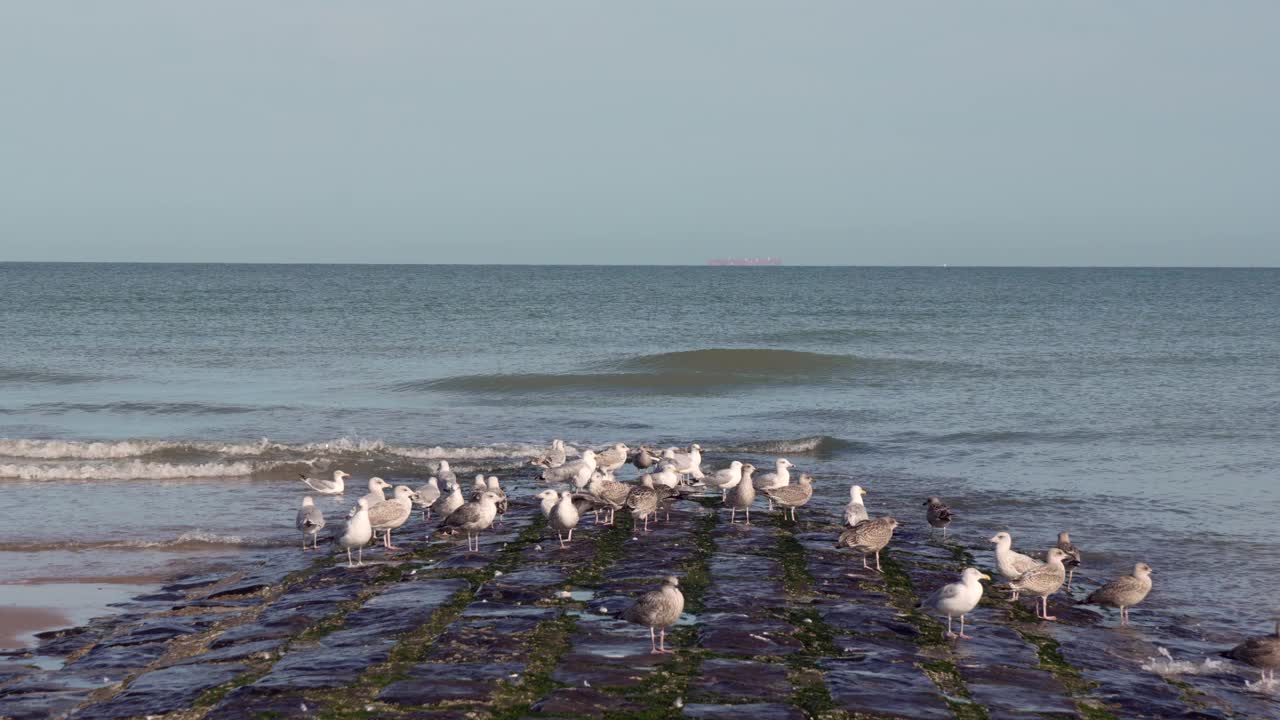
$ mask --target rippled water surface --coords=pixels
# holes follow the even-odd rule
[[[1277,440],[1280,436],[1280,272],[1271,270],[262,266],[0,264],[0,546],[0,570],[8,582],[171,573],[192,563],[234,561],[236,553],[291,548],[298,473],[344,467],[360,481],[371,474],[419,482],[444,458],[460,468],[511,468],[554,436],[578,445],[702,442],[715,465],[736,457],[767,464],[780,453],[819,478],[820,505],[836,511],[854,478],[869,488],[871,509],[918,521],[922,496],[940,494],[957,509],[960,537],[978,544],[997,529],[1009,529],[1022,549],[1042,549],[1064,528],[1086,552],[1087,574],[1101,578],[1146,560],[1158,573],[1150,607],[1214,633],[1266,625],[1280,561],[1271,533],[1279,508]]]

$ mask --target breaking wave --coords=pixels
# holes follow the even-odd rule
[[[123,463],[69,464],[0,464],[0,478],[14,478],[22,480],[101,480],[239,477],[254,475],[261,471],[251,462],[185,464],[152,463],[137,460]]]
[[[0,367],[0,385],[9,384],[35,384],[66,385],[90,383],[113,379],[109,376],[44,369],[29,369],[10,367]]]
[[[842,451],[865,452],[874,452],[874,447],[868,444],[824,435],[818,435],[794,439],[766,440],[751,442],[736,446],[711,449],[715,452],[734,452],[781,455],[827,455]]]

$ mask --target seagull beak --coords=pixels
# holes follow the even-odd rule
[[[981,574],[979,577],[982,579],[989,580],[987,581],[992,580],[990,576],[986,574]]]

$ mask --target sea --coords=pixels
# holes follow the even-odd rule
[[[358,488],[371,474],[417,486],[445,459],[459,471],[517,475],[555,437],[575,447],[703,445],[708,468],[740,458],[766,468],[782,456],[816,479],[815,511],[836,518],[853,482],[866,487],[869,511],[922,526],[924,497],[937,494],[955,509],[954,536],[991,565],[988,536],[1007,529],[1019,550],[1042,553],[1064,529],[1084,552],[1084,585],[1126,572],[1139,560],[1155,568],[1155,590],[1134,619],[1156,631],[1225,639],[1265,631],[1274,614],[1280,559],[1275,533],[1280,502],[1280,269],[260,265],[0,263],[0,605],[52,603],[71,596],[108,598],[183,573],[233,567],[248,554],[300,553],[293,515],[305,489],[297,477],[347,470]],[[350,497],[320,500],[333,523],[345,513]]]

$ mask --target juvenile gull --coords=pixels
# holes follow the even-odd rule
[[[479,532],[492,526],[497,512],[496,503],[498,499],[496,494],[486,491],[475,501],[464,504],[448,516],[441,525],[440,528],[463,529],[467,534],[468,551],[479,551]],[[474,536],[474,549],[471,545]]]
[[[642,477],[640,485],[631,487],[624,503],[633,517],[633,522],[643,519],[645,532],[648,532],[648,522],[649,516],[657,512],[659,496],[653,484],[651,476]]]
[[[385,549],[392,550],[398,549],[391,542],[391,531],[402,526],[412,514],[415,492],[407,486],[401,485],[395,487],[393,498],[378,503],[368,508],[369,521],[374,532],[384,531],[383,541]]]
[[[1007,580],[1011,582],[1025,573],[1042,565],[1040,562],[1026,555],[1011,550],[1011,536],[1006,532],[1001,531],[988,540],[996,546],[995,553],[997,568],[1002,576]],[[1019,590],[1013,587],[1012,600],[1016,601],[1019,597]]]
[[[319,494],[326,495],[332,495],[343,494],[345,489],[344,479],[350,475],[342,470],[334,470],[332,476],[332,480],[328,480],[321,478],[312,478],[300,473],[300,477],[303,482]]]
[[[573,493],[565,491],[560,494],[559,499],[554,505],[547,516],[548,524],[557,531],[561,548],[565,547],[567,542],[572,540],[572,533],[580,519],[580,514],[574,503]],[[565,535],[567,530],[567,540]]]
[[[1055,547],[1048,550],[1046,563],[1030,570],[1011,581],[1010,585],[1017,591],[1025,591],[1038,598],[1036,610],[1037,617],[1044,620],[1056,620],[1056,617],[1048,614],[1047,602],[1048,596],[1059,590],[1065,582],[1065,568],[1063,564],[1065,553]]]
[[[667,576],[659,590],[649,591],[640,596],[630,608],[623,612],[622,618],[632,623],[649,627],[651,631],[651,654],[666,654],[674,652],[665,648],[665,629],[675,624],[679,619],[684,607],[684,597],[678,588],[679,582],[675,576]],[[660,632],[655,639],[655,629]]]
[[[1143,601],[1152,588],[1151,575],[1153,571],[1148,564],[1139,562],[1135,566],[1131,575],[1122,576],[1106,583],[1088,596],[1086,603],[1116,608],[1120,609],[1121,624],[1128,624],[1128,609]]]
[[[767,490],[763,493],[784,510],[790,510],[791,521],[795,521],[795,511],[797,507],[803,506],[809,502],[812,496],[812,478],[806,474],[801,474],[797,484],[784,486],[776,489]]]
[[[1064,563],[1068,573],[1066,585],[1068,591],[1071,591],[1074,570],[1082,564],[1082,555],[1080,551],[1071,541],[1068,532],[1064,531],[1059,533],[1056,547],[1064,552],[1066,556]]]
[[[1277,619],[1275,633],[1251,638],[1232,649],[1222,653],[1223,656],[1252,666],[1259,669],[1261,673],[1261,681],[1265,683],[1275,683],[1275,670],[1280,667],[1280,619]]]
[[[728,489],[735,487],[741,481],[743,464],[741,461],[733,460],[728,468],[720,469],[713,472],[712,475],[705,477],[705,483],[715,489],[720,489],[722,492],[722,501],[726,498]]]
[[[660,456],[652,451],[647,447],[641,446],[632,457],[631,462],[637,469],[644,470],[654,466],[660,461]]]
[[[790,477],[789,468],[793,467],[789,460],[779,457],[775,462],[775,471],[763,474],[754,478],[753,482],[755,489],[769,495],[766,491],[779,489],[790,484]],[[773,510],[773,499],[769,498],[769,510]]]
[[[629,448],[624,444],[620,442],[605,450],[595,454],[598,468],[607,472],[611,472],[620,468],[627,462]]]
[[[952,520],[952,513],[949,507],[943,503],[937,496],[930,496],[923,504],[927,506],[926,513],[926,518],[932,529],[941,528],[943,532],[944,539],[947,534],[947,528]]]
[[[442,520],[446,518],[453,512],[464,504],[464,499],[460,489],[456,484],[452,484],[450,492],[446,494],[442,493],[435,503],[432,505],[431,510]]]
[[[609,474],[598,472],[593,476],[587,488],[588,493],[609,509],[609,518],[604,524],[613,524],[615,511],[623,507],[631,490],[631,486],[615,481]]]
[[[440,460],[436,473],[436,477],[447,486],[448,485],[457,483],[457,478],[455,473],[450,467],[448,460]]]
[[[354,513],[347,520],[346,526],[342,534],[336,536],[334,541],[337,546],[345,549],[348,555],[348,567],[363,565],[362,558],[362,549],[370,540],[372,536],[372,529],[368,515],[368,502],[362,498],[357,501]],[[353,565],[351,551],[355,547],[358,551],[358,562]]]
[[[554,439],[549,450],[541,456],[531,461],[534,464],[550,468],[558,467],[564,465],[566,461],[566,453],[564,441],[560,439]]]
[[[977,606],[983,594],[982,578],[990,581],[990,577],[975,568],[970,567],[963,570],[960,581],[947,584],[928,597],[922,604],[935,609],[946,616],[948,621],[946,638],[973,639],[965,634],[965,616]],[[960,632],[957,636],[952,630],[952,618],[958,615],[960,619]]]
[[[755,490],[752,478],[755,468],[750,464],[743,464],[742,469],[742,480],[729,489],[724,499],[723,503],[731,508],[731,525],[736,521],[736,512],[743,509],[746,513],[746,526],[750,526],[750,508],[755,499]]]
[[[431,507],[440,497],[441,493],[437,477],[430,477],[427,482],[417,490],[417,499],[414,500],[415,505],[423,508],[423,519],[429,521],[430,517]]]
[[[880,551],[884,549],[892,539],[894,530],[899,524],[896,519],[888,516],[881,518],[867,520],[843,531],[835,544],[836,549],[847,547],[861,553],[864,569],[872,570],[867,561],[867,556],[874,553],[876,560],[875,571],[881,572]]]
[[[380,477],[371,477],[368,481],[368,492],[362,497],[370,507],[386,499],[384,491],[392,486]]]
[[[556,467],[547,468],[539,474],[539,479],[549,482],[572,482],[579,489],[585,486],[596,469],[597,465],[594,450],[584,450],[581,457],[572,461]]]
[[[307,540],[309,535],[312,541],[312,549],[318,549],[318,533],[326,524],[322,513],[319,508],[315,506],[313,500],[309,495],[303,498],[302,505],[296,516],[296,527],[303,535],[302,547],[304,551],[308,549]]]
[[[846,505],[844,517],[846,527],[852,527],[863,521],[869,519],[867,511],[862,498],[866,493],[864,489],[858,485],[853,485],[850,489],[850,502]]]

